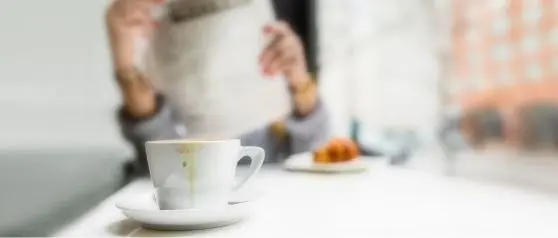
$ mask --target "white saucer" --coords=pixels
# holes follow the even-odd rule
[[[159,210],[159,209],[151,194],[145,194],[123,201],[117,203],[116,207],[120,209],[124,215],[133,220],[140,223],[145,228],[157,230],[171,230],[178,231],[206,229],[220,227],[237,223],[248,216],[250,212],[250,207],[251,203],[248,201],[241,201],[229,202],[228,206],[222,208],[206,209],[170,210]]]
[[[334,163],[330,164],[318,164],[313,162],[313,157],[312,153],[302,153],[290,156],[284,163],[284,168],[291,171],[309,172],[324,173],[350,173],[365,172],[368,168],[368,164],[364,161],[365,157],[360,157],[355,160],[347,162]]]

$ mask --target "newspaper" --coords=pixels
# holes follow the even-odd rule
[[[231,138],[258,128],[287,115],[291,109],[286,82],[281,77],[271,78],[264,77],[258,63],[259,54],[269,41],[263,34],[262,29],[266,23],[272,22],[274,18],[270,2],[266,0],[234,0],[239,3],[219,11],[194,11],[195,15],[187,15],[178,20],[170,14],[161,18],[159,26],[145,52],[143,59],[143,65],[154,86],[164,93],[177,111],[187,129],[189,137],[202,138]],[[224,0],[205,0],[204,3],[215,1],[214,7]],[[185,13],[189,11],[174,11],[168,11]],[[188,5],[178,4],[181,8]]]

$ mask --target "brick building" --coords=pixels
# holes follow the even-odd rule
[[[508,144],[515,145],[522,143],[524,136],[534,129],[530,127],[527,117],[524,113],[531,107],[546,108],[547,114],[558,102],[558,0],[494,0],[490,1],[478,0],[454,0],[453,5],[453,50],[453,75],[448,85],[448,90],[455,101],[463,107],[468,114],[481,110],[494,110],[502,120],[502,134]]]

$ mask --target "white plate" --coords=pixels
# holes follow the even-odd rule
[[[291,156],[285,161],[284,166],[285,169],[293,171],[311,172],[326,173],[349,173],[362,172],[366,171],[368,167],[366,162],[362,159],[365,157],[360,157],[353,161],[330,164],[318,164],[313,162],[313,157],[312,153],[302,153],[300,154],[296,154]]]
[[[131,219],[138,222],[145,228],[157,230],[195,230],[213,228],[224,226],[236,223],[247,217],[250,212],[250,207],[251,203],[249,201],[237,202],[230,202],[228,206],[222,208],[204,209],[170,210],[160,210],[153,198],[152,194],[145,194],[123,201],[117,203],[116,207],[120,209],[122,213]]]

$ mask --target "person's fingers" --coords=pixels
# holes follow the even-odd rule
[[[297,42],[296,38],[292,37],[284,37],[279,41],[278,41],[269,48],[270,53],[266,54],[262,62],[262,67],[264,68],[264,72],[271,74],[276,74],[280,71],[285,61],[291,61],[290,58],[296,58],[299,50],[298,49]]]
[[[118,0],[124,2],[126,4],[141,4],[145,3],[154,4],[161,4],[167,1],[168,0]]]
[[[294,52],[290,52],[289,54],[284,54],[284,57],[278,58],[277,58],[270,64],[269,71],[272,76],[281,72],[287,71],[295,67],[298,61],[296,56]]]
[[[269,52],[271,48],[276,48],[276,45],[280,42],[285,38],[289,38],[294,35],[290,29],[289,25],[285,22],[283,21],[280,21],[271,23],[265,25],[263,29],[264,33],[273,35],[273,39],[263,52]],[[261,54],[260,61],[263,61],[264,57],[265,54]]]
[[[262,52],[259,58],[260,64],[264,70],[268,69],[273,59],[277,57],[277,54],[279,54],[277,45],[282,41],[282,37],[277,36],[273,38],[273,39],[266,47]]]
[[[148,29],[147,31],[151,31],[149,29],[154,28],[158,28],[159,24],[155,18],[153,16],[151,11],[152,3],[146,2],[144,6],[136,8],[134,11],[125,16],[127,18],[125,19],[124,19],[123,23],[129,26],[136,27],[142,27]]]
[[[268,48],[272,47],[276,47],[277,44],[281,44],[282,41],[286,41],[282,44],[288,44],[288,47],[295,47],[300,48],[299,44],[298,46],[297,44],[301,42],[300,41],[298,37],[290,28],[287,23],[283,22],[278,22],[276,23],[268,24],[268,26],[264,28],[264,31],[270,34],[273,34],[273,36],[275,40],[272,44],[268,45]]]
[[[297,59],[293,57],[289,58],[287,58],[282,61],[280,65],[281,68],[286,70],[290,70],[290,69],[294,68],[297,63]]]
[[[148,27],[152,24],[153,20],[147,13],[139,11],[137,11],[127,17],[125,24],[129,25],[130,26],[141,26]]]
[[[277,60],[272,61],[267,71],[269,75],[275,75],[279,73],[282,64],[280,59],[275,59]]]
[[[279,52],[281,52],[281,53],[277,55],[277,57],[273,59],[271,63],[269,65],[268,71],[272,74],[276,74],[285,69],[291,66],[288,65],[293,63],[296,62],[297,55],[297,53],[295,49],[291,47],[287,48],[285,48]]]
[[[138,12],[147,17],[147,18],[151,18],[151,11],[158,3],[154,0],[122,0],[124,1],[118,10],[119,12],[118,14],[126,20],[128,20],[132,17],[139,14]]]
[[[281,52],[277,50],[270,50],[266,55],[266,56],[261,63],[261,66],[265,74],[270,74],[271,72],[271,67],[274,62],[280,57]]]
[[[144,11],[148,11],[155,7],[160,5],[166,1],[164,0],[128,0],[130,1],[134,1],[130,4],[134,7],[134,6],[138,8],[139,10]]]
[[[264,33],[271,34],[280,35],[285,36],[283,35],[288,35],[292,33],[290,26],[286,22],[282,21],[280,21],[276,22],[270,23],[265,26],[264,27]]]
[[[262,67],[265,74],[270,75],[274,75],[283,71],[289,70],[289,68],[294,68],[299,61],[299,59],[303,54],[303,49],[299,39],[286,22],[281,21],[268,24],[263,29],[265,33],[273,35],[274,39],[263,52],[260,58],[261,67]]]

